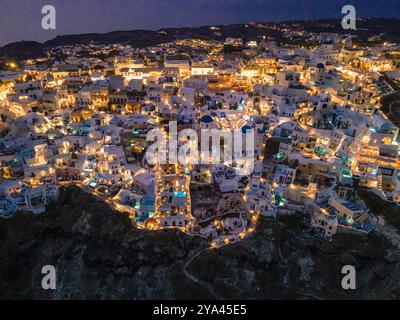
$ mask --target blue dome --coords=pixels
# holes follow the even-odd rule
[[[242,127],[241,130],[243,134],[246,134],[247,132],[247,130],[252,130],[252,128],[248,125],[246,125]]]
[[[200,120],[200,122],[205,123],[211,123],[213,122],[213,118],[209,115],[204,115]]]
[[[318,63],[316,67],[320,69],[324,69],[325,67],[323,63]]]

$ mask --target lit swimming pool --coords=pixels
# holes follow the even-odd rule
[[[174,195],[175,197],[180,198],[186,198],[186,192],[175,192]]]

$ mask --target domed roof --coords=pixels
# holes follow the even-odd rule
[[[322,63],[318,63],[316,67],[320,69],[324,69],[325,67],[326,66]]]
[[[245,134],[247,133],[247,130],[252,130],[252,128],[248,125],[244,125],[241,129],[242,133]]]
[[[200,120],[200,122],[205,123],[211,123],[213,122],[213,118],[209,115],[204,115]]]

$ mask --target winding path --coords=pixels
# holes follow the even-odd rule
[[[392,244],[396,246],[400,249],[400,236],[393,227],[389,225],[385,222],[385,224],[383,225],[378,224],[376,229],[388,239],[392,242]]]
[[[185,275],[185,276],[198,285],[205,288],[208,292],[218,300],[223,300],[224,298],[219,296],[215,293],[214,288],[209,284],[197,278],[192,274],[187,271],[188,266],[190,265],[192,261],[198,257],[204,252],[209,251],[209,248],[206,248],[199,251],[189,258],[182,269]]]

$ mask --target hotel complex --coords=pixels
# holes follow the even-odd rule
[[[56,201],[61,187],[76,185],[122,214],[128,214],[134,227],[152,230],[174,228],[209,239],[212,248],[238,241],[254,230],[260,215],[273,219],[280,215],[303,214],[310,231],[315,236],[328,241],[341,232],[366,235],[377,225],[377,218],[357,195],[357,189],[366,188],[387,202],[400,203],[399,156],[399,129],[381,110],[384,99],[397,91],[400,78],[398,68],[400,47],[386,42],[360,46],[351,35],[310,33],[306,36],[316,43],[312,46],[281,45],[265,36],[251,41],[231,37],[223,41],[188,38],[142,48],[121,44],[106,45],[91,43],[55,47],[48,50],[46,57],[9,63],[9,68],[0,72],[0,218],[10,218],[17,210],[41,214],[52,201]],[[200,136],[203,129],[229,132],[254,132],[250,154],[245,147],[234,151],[236,157],[245,156],[252,159],[252,170],[244,175],[237,172],[246,164],[234,160],[205,163],[149,163],[146,154],[152,143],[147,137],[154,128],[163,131],[167,145],[171,142],[169,131],[171,122],[176,122],[178,134],[189,128]],[[177,140],[178,149],[190,143],[191,147],[201,150],[202,140]],[[228,145],[227,139],[221,139],[218,150],[210,146],[210,155],[222,155]],[[159,154],[169,155],[170,150],[158,150]]]

